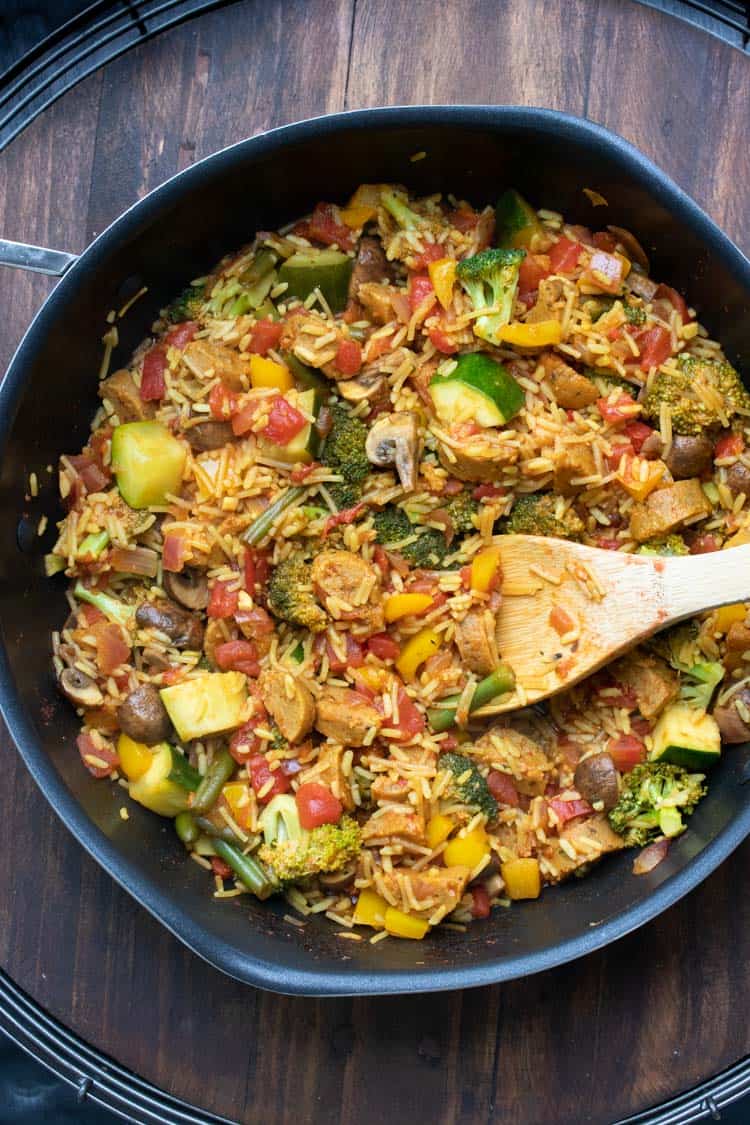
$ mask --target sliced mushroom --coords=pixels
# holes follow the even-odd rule
[[[619,788],[617,771],[613,761],[609,754],[601,753],[592,756],[579,763],[575,772],[575,786],[582,796],[592,803],[601,801],[606,812],[617,804],[619,797]]]
[[[207,577],[203,572],[194,568],[187,568],[178,573],[164,571],[163,586],[169,596],[190,610],[201,610],[207,607],[209,598]]]
[[[729,744],[733,744],[750,741],[750,726],[740,714],[737,708],[737,703],[740,702],[746,710],[750,712],[750,689],[744,688],[731,697],[726,703],[716,706],[713,711],[713,716],[717,723],[721,734],[722,741]]]
[[[196,452],[212,451],[221,448],[229,442],[233,440],[235,436],[230,423],[221,421],[208,421],[199,423],[185,430],[185,436],[192,450]]]
[[[746,497],[750,496],[750,469],[740,461],[736,461],[727,471],[726,478],[726,483],[733,496],[737,496],[743,492]]]
[[[338,391],[348,402],[357,403],[366,400],[372,401],[381,398],[386,388],[386,381],[385,376],[379,373],[361,374],[355,379],[340,381],[338,385]]]
[[[76,668],[68,667],[61,674],[59,684],[64,695],[77,707],[84,707],[88,708],[100,706],[103,702],[103,695],[94,680]]]
[[[136,623],[142,628],[154,628],[167,635],[177,649],[186,649],[192,651],[200,651],[203,643],[203,627],[199,618],[171,601],[164,600],[157,602],[145,602],[138,606],[135,616]]]
[[[171,723],[157,688],[152,684],[142,684],[129,694],[117,710],[117,717],[121,730],[136,742],[154,745],[168,738],[171,733]]]
[[[341,870],[320,875],[318,878],[321,885],[331,889],[335,889],[342,888],[353,882],[356,874],[356,864],[351,864]]]
[[[169,661],[165,655],[160,649],[150,646],[145,646],[142,651],[142,660],[144,665],[152,674],[165,671],[170,665]]]
[[[378,417],[369,431],[366,444],[366,454],[371,463],[379,467],[395,465],[402,487],[411,491],[416,487],[418,463],[421,450],[420,432],[417,420],[414,415],[404,412],[395,412]]]

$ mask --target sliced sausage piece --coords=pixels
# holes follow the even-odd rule
[[[651,538],[668,534],[683,526],[686,522],[710,513],[711,506],[701,487],[699,479],[691,478],[659,489],[650,494],[646,501],[635,505],[632,511],[630,523],[630,534],[639,542],[643,542]]]
[[[726,637],[726,651],[724,663],[728,671],[732,671],[743,663],[744,654],[750,651],[750,627],[744,622],[734,622],[728,631]]]
[[[330,746],[324,745],[321,749],[317,759],[310,767],[303,770],[299,773],[300,784],[311,782],[318,782],[326,785],[341,802],[346,811],[352,811],[355,806],[350,783],[344,771],[343,762],[345,751],[342,746]]]
[[[450,475],[465,481],[491,482],[499,479],[507,466],[515,463],[519,456],[519,449],[509,442],[500,440],[499,435],[487,429],[480,435],[470,438],[458,445],[438,441],[438,455],[441,463]]]
[[[675,435],[668,453],[664,459],[667,467],[675,479],[680,480],[700,476],[711,463],[713,455],[713,444],[704,436],[689,436]]]
[[[545,378],[553,393],[556,403],[564,409],[578,410],[594,402],[599,396],[599,390],[591,380],[576,371],[560,357],[552,352],[546,352],[539,359],[545,371]]]
[[[183,361],[198,379],[205,380],[218,378],[233,390],[240,391],[248,388],[248,360],[237,351],[217,342],[200,339],[191,341],[183,351]]]
[[[166,634],[177,649],[184,649],[192,651],[200,651],[203,643],[203,628],[200,618],[168,600],[164,599],[157,602],[145,602],[138,606],[135,616],[136,624],[142,628],[154,628]]]
[[[315,703],[311,692],[301,681],[282,669],[274,668],[263,672],[258,680],[261,697],[264,705],[275,721],[282,735],[292,744],[300,742],[311,731],[315,716]]]
[[[345,550],[326,550],[317,555],[312,564],[312,582],[318,597],[333,618],[338,619],[360,616],[369,609],[369,603],[379,591],[380,572],[360,556]]]
[[[554,470],[554,489],[566,497],[587,486],[579,480],[596,475],[596,464],[593,454],[589,445],[579,443],[564,446],[556,456]]]
[[[454,910],[463,896],[470,873],[470,867],[462,865],[454,865],[449,867],[432,867],[426,870],[410,872],[409,878],[413,895],[422,906],[420,911],[409,911],[419,917],[429,918],[439,906],[442,910],[443,916]],[[399,878],[400,873],[393,871],[379,873],[376,879],[376,890],[384,894],[387,900],[401,906],[402,902],[402,893]]]
[[[592,803],[601,801],[606,812],[617,804],[619,797],[618,773],[610,754],[601,753],[592,756],[579,763],[575,772],[575,786],[580,795]]]
[[[484,676],[489,674],[499,664],[499,658],[496,637],[496,620],[492,612],[484,609],[469,610],[463,620],[455,624],[455,639],[462,661],[468,666],[469,670]]]
[[[750,689],[744,688],[731,697],[726,703],[715,707],[713,712],[713,716],[719,726],[722,741],[729,744],[733,744],[750,741],[750,724],[743,719],[737,708],[738,701],[750,713]]]
[[[121,730],[136,742],[154,745],[169,738],[172,728],[170,720],[157,688],[153,684],[148,683],[141,685],[129,694],[117,710],[117,719]]]
[[[362,830],[362,838],[364,842],[383,837],[396,836],[418,843],[423,842],[425,837],[425,821],[423,815],[406,806],[402,809],[396,808],[390,808],[385,811],[375,815],[366,822]]]
[[[637,698],[637,706],[644,718],[651,719],[676,698],[679,690],[679,677],[665,661],[654,655],[639,650],[637,653],[624,657],[613,666],[612,672],[616,680],[633,689]]]
[[[732,494],[735,497],[742,493],[747,497],[750,497],[750,471],[744,463],[737,461],[726,470],[726,483]]]
[[[323,689],[317,703],[316,729],[322,734],[347,746],[363,746],[368,733],[372,727],[379,728],[383,718],[367,698],[354,690],[334,686],[330,686]]]
[[[519,792],[529,796],[535,796],[543,793],[555,768],[553,762],[538,742],[514,728],[496,725],[480,737],[471,749],[471,756],[511,776]]]
[[[98,391],[100,397],[111,404],[121,423],[146,420],[153,417],[155,413],[155,402],[142,402],[139,389],[130,373],[125,368],[115,372],[100,383]]]
[[[365,235],[360,240],[349,286],[349,300],[358,300],[360,288],[364,283],[392,281],[394,277],[394,268],[388,261],[379,239]]]
[[[184,433],[189,445],[194,452],[202,452],[211,451],[221,448],[234,439],[231,423],[220,421],[206,421],[187,428]]]

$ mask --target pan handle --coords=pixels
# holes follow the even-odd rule
[[[77,259],[78,255],[37,246],[0,239],[0,266],[7,266],[56,277],[62,277]]]

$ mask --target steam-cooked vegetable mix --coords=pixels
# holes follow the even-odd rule
[[[261,233],[166,307],[127,366],[105,375],[88,445],[60,461],[60,490],[67,511],[47,570],[69,577],[70,616],[54,638],[54,662],[61,690],[79,711],[79,754],[92,775],[121,782],[113,794],[127,820],[129,799],[174,822],[175,832],[220,897],[284,895],[301,919],[322,911],[349,939],[420,938],[445,919],[461,926],[514,899],[528,899],[613,850],[646,845],[635,870],[650,870],[688,823],[725,745],[750,736],[750,622],[744,605],[730,606],[670,631],[539,709],[528,709],[497,644],[496,621],[516,592],[499,571],[496,536],[517,532],[574,539],[609,550],[670,555],[713,551],[750,541],[749,399],[736,372],[678,292],[649,278],[647,257],[633,235],[613,226],[595,232],[532,206],[511,189],[482,211],[450,197],[411,198],[399,185],[362,185],[344,207],[321,202],[310,215],[281,232]],[[565,606],[571,575],[564,574],[550,619],[565,651],[574,651],[579,624]],[[483,708],[501,699],[518,706],[500,721],[482,719]]]

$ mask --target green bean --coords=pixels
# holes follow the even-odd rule
[[[508,665],[500,664],[491,674],[477,684],[469,708],[469,713],[472,714],[488,704],[498,696],[511,691],[515,685],[515,675]],[[444,700],[441,705],[428,709],[427,714],[430,727],[434,732],[438,733],[451,729],[456,723],[456,707],[459,696]]]
[[[252,857],[243,853],[239,848],[221,839],[215,839],[214,845],[217,855],[221,857],[233,871],[239,880],[260,899],[265,899],[277,889],[276,885],[272,882],[264,868]]]
[[[241,536],[242,541],[252,546],[259,544],[269,532],[279,515],[303,497],[307,490],[300,486],[290,488],[275,500],[246,530]]]
[[[198,839],[199,831],[194,818],[190,812],[186,811],[177,815],[174,821],[175,830],[179,838],[186,847],[190,847]]]
[[[219,839],[229,843],[237,843],[239,839],[229,826],[223,827],[219,827],[210,820],[202,816],[197,816],[195,819],[196,824],[202,833],[214,840]]]
[[[236,763],[227,750],[223,749],[216,755],[206,771],[196,791],[191,807],[192,813],[201,814],[207,812],[216,802],[223,786],[233,774],[236,768]]]

